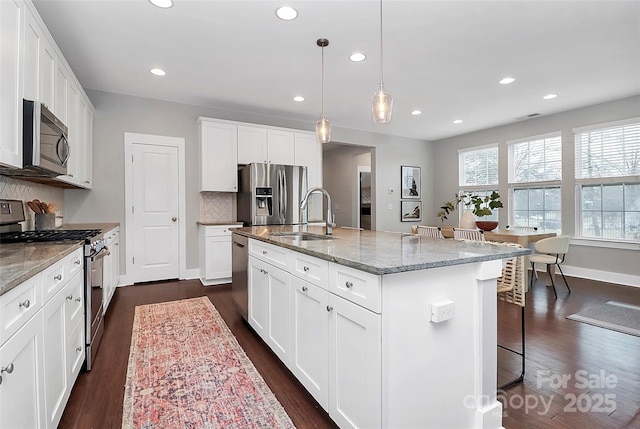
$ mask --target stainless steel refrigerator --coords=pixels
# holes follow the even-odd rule
[[[307,209],[300,209],[300,204],[307,190],[307,167],[303,166],[282,165],[263,163],[253,163],[248,165],[239,167],[238,173],[237,218],[246,225],[294,225],[307,223]]]

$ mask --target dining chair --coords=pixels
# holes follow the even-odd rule
[[[506,228],[507,229],[523,232],[534,232],[538,230],[538,227],[532,226],[523,226],[507,225]]]
[[[562,235],[543,239],[535,242],[535,248],[536,254],[530,255],[529,258],[533,272],[535,272],[535,263],[544,263],[547,267],[547,272],[552,284],[555,297],[557,298],[557,294],[553,277],[551,270],[551,266],[557,266],[561,273],[562,277],[570,294],[571,291],[565,276],[560,266],[564,261],[569,248],[569,235]],[[531,278],[530,288],[533,288],[533,274]]]
[[[521,372],[519,376],[512,380],[499,386],[498,389],[503,389],[520,382],[524,381],[525,367],[525,314],[526,276],[524,256],[520,256],[506,260],[501,275],[497,280],[497,298],[502,301],[520,306],[521,310],[521,352],[508,347],[498,344],[498,347],[518,355],[521,357]],[[511,247],[522,248],[521,244],[511,243],[487,242],[487,244],[501,246],[507,246]],[[506,319],[505,323],[510,323],[511,319]]]
[[[442,233],[441,227],[437,227],[418,225],[417,228],[417,234],[419,235],[428,237],[433,238],[437,238],[444,239],[444,237]]]
[[[475,229],[455,228],[454,226],[453,231],[454,235],[454,239],[459,240],[465,240],[485,242],[484,231],[479,229]]]

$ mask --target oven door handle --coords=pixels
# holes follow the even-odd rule
[[[108,247],[106,246],[105,246],[98,252],[92,255],[91,256],[91,260],[92,262],[105,257],[106,256],[110,255],[110,251]]]

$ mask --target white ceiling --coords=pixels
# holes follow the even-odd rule
[[[384,0],[384,83],[394,98],[393,120],[388,124],[373,124],[371,117],[371,98],[380,81],[379,12],[378,0],[336,1],[287,0],[277,1],[175,0],[172,9],[159,9],[145,0],[33,0],[36,7],[84,88],[261,114],[309,122],[310,131],[320,114],[321,52],[315,41],[322,36],[331,42],[325,50],[325,114],[334,126],[429,140],[434,140],[513,122],[535,113],[545,115],[640,94],[640,1],[414,1]],[[286,3],[299,11],[298,19],[287,22],[277,19],[275,9]],[[353,63],[347,58],[356,50],[368,54],[365,62]],[[169,73],[162,79],[149,74],[150,67],[162,67]],[[506,75],[518,79],[510,85],[497,84]],[[547,93],[559,94],[555,100],[542,100]],[[298,104],[291,99],[300,94],[307,100]],[[422,109],[422,116],[411,116],[413,109]],[[462,124],[452,124],[453,119],[465,120]]]

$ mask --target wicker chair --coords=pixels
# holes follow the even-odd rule
[[[444,239],[444,237],[442,233],[441,227],[437,227],[418,225],[417,228],[417,234],[419,235],[428,237],[433,238],[437,238]]]
[[[455,228],[454,226],[453,231],[454,235],[454,239],[459,240],[480,241],[485,242],[484,231],[479,229],[473,229]]]
[[[521,306],[521,329],[522,347],[521,351],[514,350],[505,346],[498,344],[498,347],[506,350],[521,356],[521,374],[516,378],[500,386],[499,389],[503,389],[523,381],[525,372],[525,301],[526,283],[525,256],[518,256],[518,257],[507,260],[504,265],[501,277],[497,279],[497,298],[502,301]],[[522,249],[521,245],[513,243],[502,243],[486,242],[492,245],[516,247]]]

